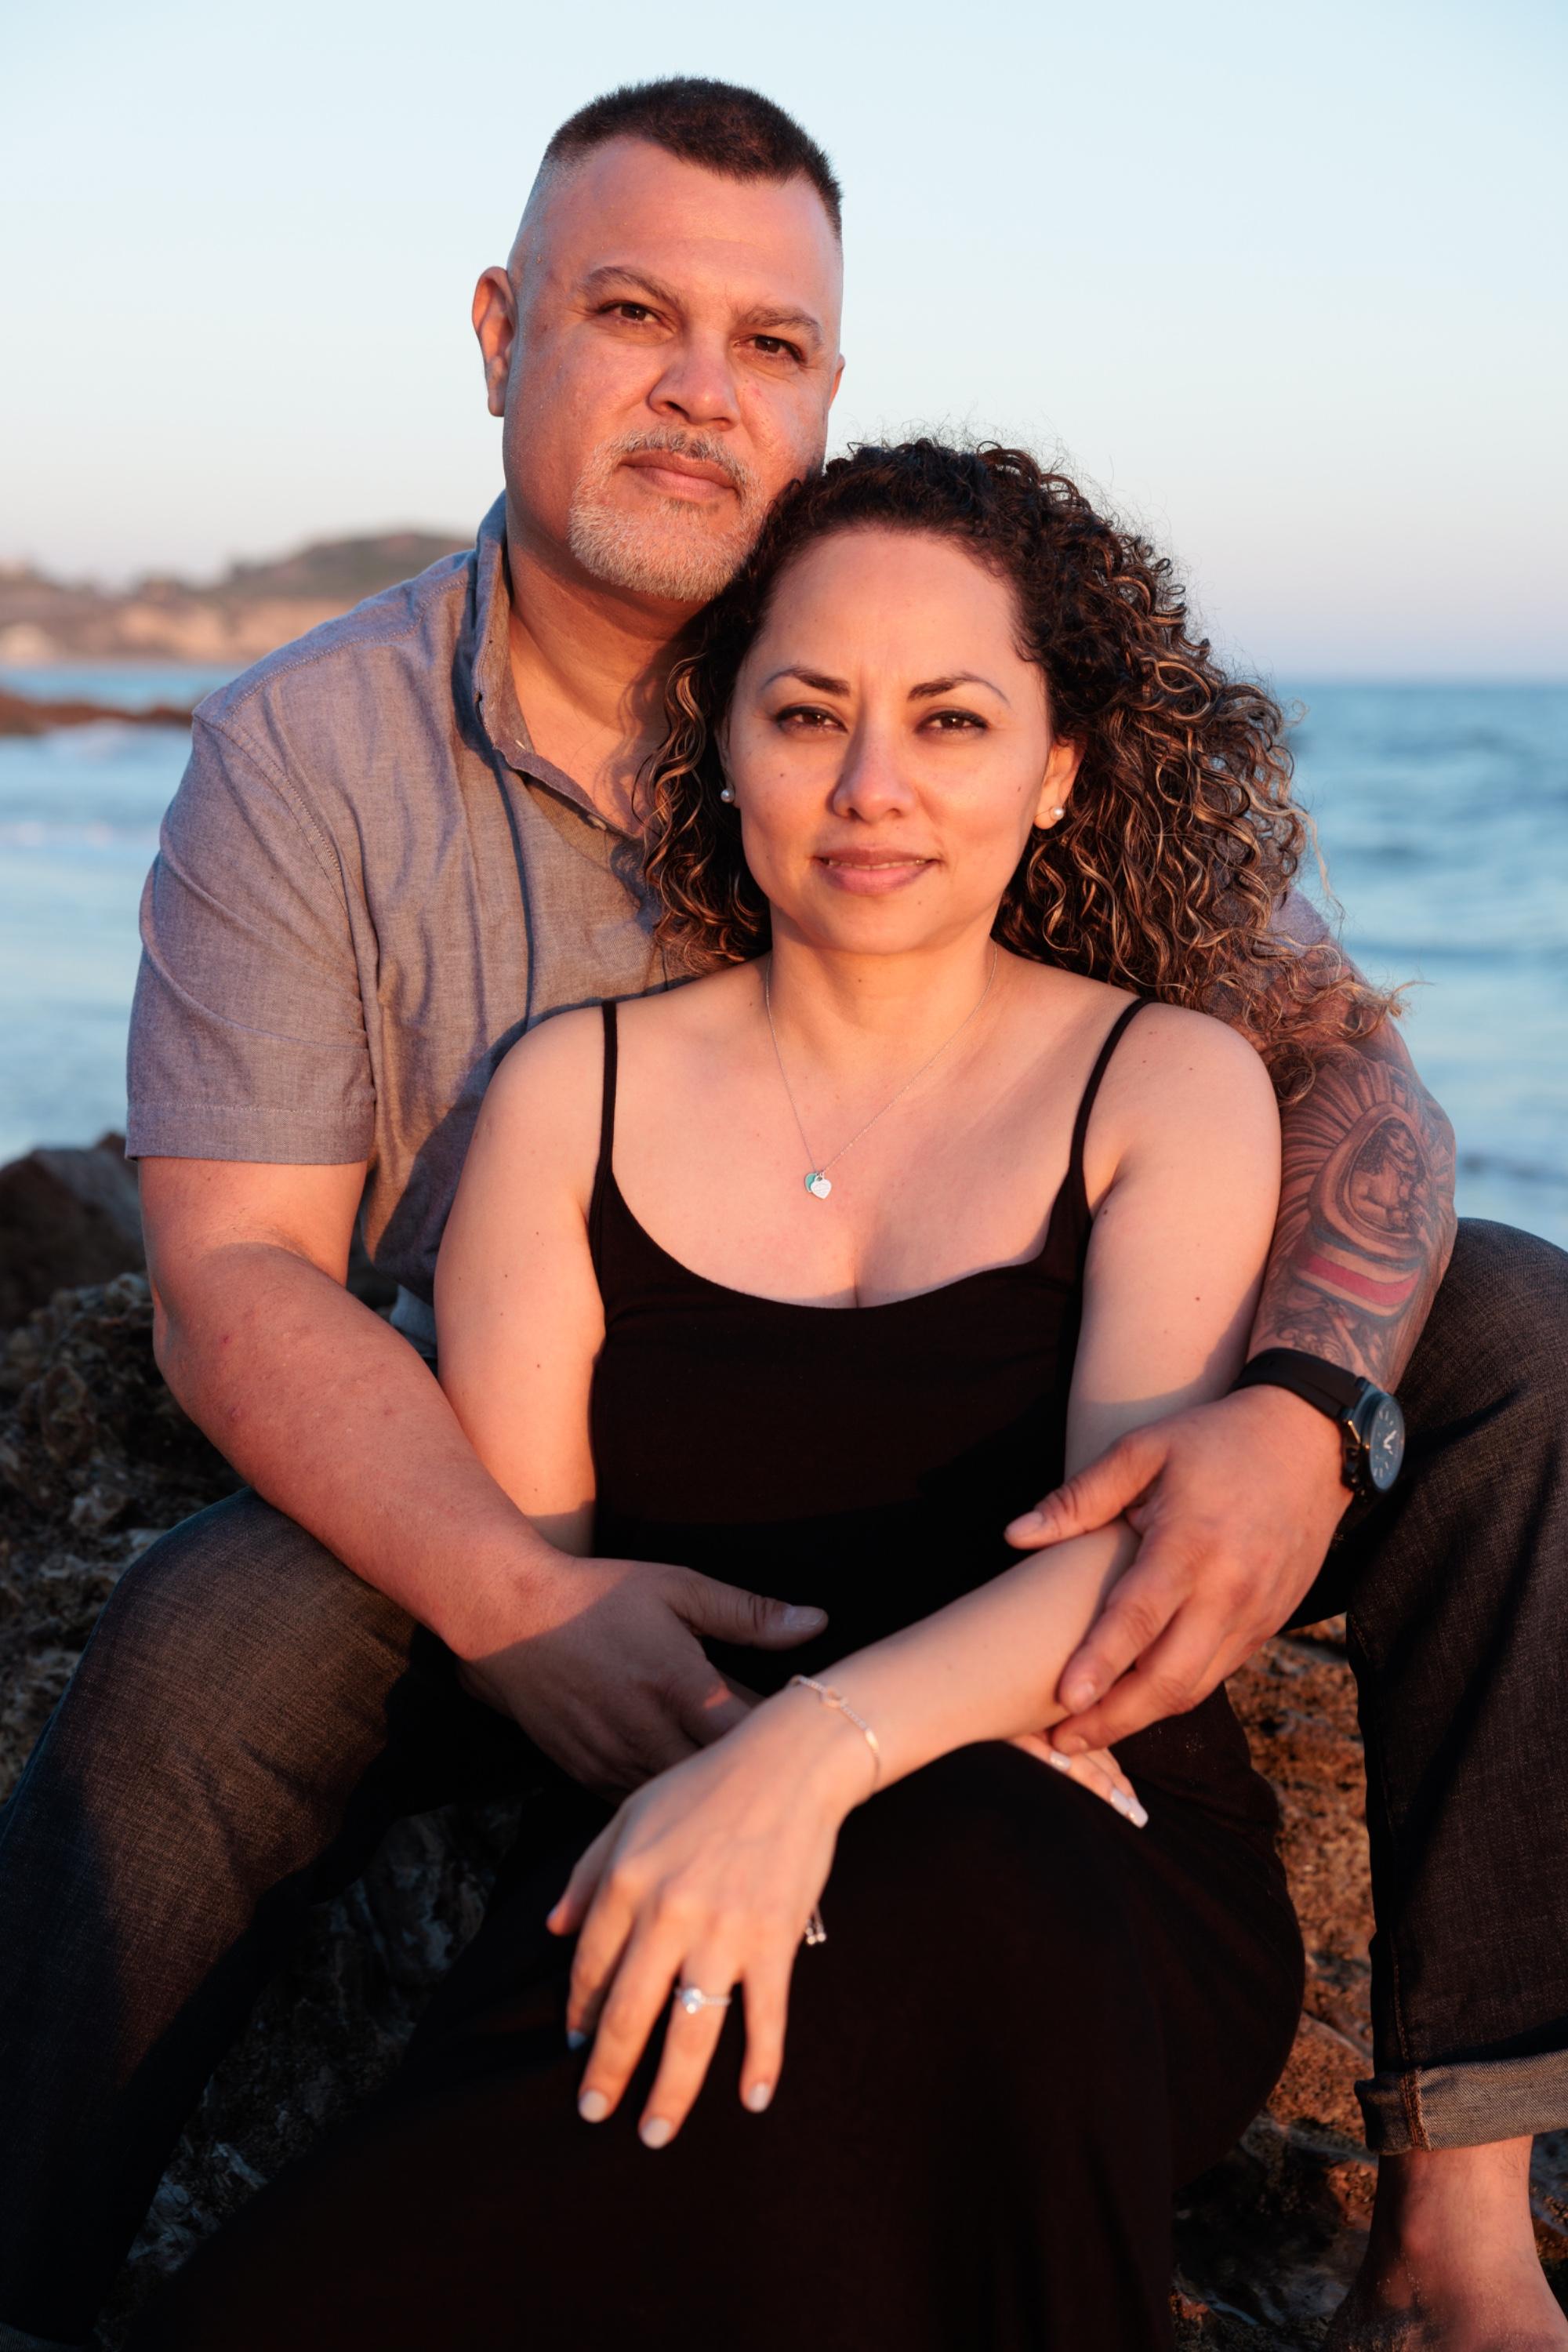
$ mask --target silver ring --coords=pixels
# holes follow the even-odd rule
[[[689,2015],[695,2016],[705,2009],[726,2009],[731,2005],[732,1994],[712,1994],[705,1992],[696,1985],[688,1983],[679,1987],[675,1995],[676,2003]]]
[[[826,1939],[826,1931],[823,1924],[819,1909],[813,1908],[802,1939],[806,1948],[823,1945]]]

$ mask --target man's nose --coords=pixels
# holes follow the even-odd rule
[[[689,335],[676,346],[649,396],[650,405],[664,418],[706,427],[732,425],[739,420],[739,401],[732,360],[726,341]]]
[[[850,736],[831,800],[834,814],[869,821],[906,813],[914,806],[915,794],[901,771],[897,732],[890,727],[866,720]]]

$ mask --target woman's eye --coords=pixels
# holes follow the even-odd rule
[[[816,731],[836,726],[837,721],[835,714],[822,707],[795,705],[787,707],[775,714],[775,724],[788,728],[793,731]]]
[[[964,731],[986,731],[986,722],[976,713],[962,710],[943,710],[930,714],[925,722],[926,726],[941,732],[951,733]]]

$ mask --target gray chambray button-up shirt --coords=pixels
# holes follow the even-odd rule
[[[284,647],[199,706],[189,765],[166,818],[142,906],[142,961],[130,1030],[128,1153],[291,1164],[368,1161],[363,1232],[373,1260],[407,1293],[397,1319],[414,1337],[428,1339],[435,1256],[482,1095],[500,1057],[526,1029],[552,1012],[663,984],[636,845],[605,824],[577,784],[533,751],[514,695],[509,656],[503,500],[496,502],[468,557],[452,557]]]

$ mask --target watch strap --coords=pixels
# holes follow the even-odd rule
[[[1275,1385],[1287,1389],[1337,1423],[1344,1423],[1360,1401],[1368,1384],[1360,1375],[1329,1360],[1303,1351],[1278,1347],[1262,1350],[1249,1360],[1234,1384],[1235,1391],[1258,1385]]]

